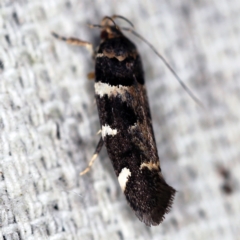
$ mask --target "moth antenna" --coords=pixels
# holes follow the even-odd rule
[[[134,26],[132,22],[126,18],[120,15],[114,15],[110,18],[115,19],[117,18],[125,20],[133,29],[134,27]]]
[[[123,30],[127,31],[131,33],[140,39],[148,45],[153,51],[163,62],[172,73],[183,88],[195,102],[197,104],[204,109],[205,109],[204,105],[202,103],[192,92],[184,83],[174,70],[162,55],[155,49],[153,45],[144,38],[142,36],[132,29],[128,28],[120,28]]]
[[[118,27],[114,20],[110,17],[106,16],[102,19],[101,24],[103,24],[107,18],[109,20],[113,22],[111,23],[113,23],[115,28],[118,29]]]

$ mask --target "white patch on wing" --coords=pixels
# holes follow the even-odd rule
[[[122,95],[122,100],[124,100],[125,92],[130,88],[122,85],[114,86],[109,85],[108,83],[96,82],[94,86],[95,88],[95,93],[101,97],[102,97],[106,94],[108,97],[112,96],[116,96],[118,94]]]
[[[125,167],[125,168],[122,169],[118,177],[118,180],[121,188],[123,192],[124,192],[124,191],[126,187],[126,185],[128,181],[128,179],[131,175],[131,173],[129,169]]]
[[[105,136],[108,135],[113,136],[117,134],[117,129],[113,129],[108,125],[103,125],[102,128],[101,132],[103,140]]]
[[[146,167],[150,170],[156,169],[154,170],[159,170],[160,164],[158,161],[157,163],[155,162],[150,161],[150,162],[145,163],[147,162],[145,162],[141,164],[140,169],[141,171],[142,169],[142,168]]]

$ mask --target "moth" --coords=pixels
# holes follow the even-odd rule
[[[141,58],[134,43],[127,38],[123,33],[122,29],[134,32],[129,28],[120,28],[114,21],[115,18],[121,18],[129,22],[128,20],[121,16],[115,15],[111,17],[104,17],[99,25],[90,25],[90,27],[97,27],[101,29],[100,40],[100,44],[94,52],[92,43],[73,38],[65,38],[53,33],[56,38],[66,41],[68,43],[86,47],[92,52],[95,60],[95,95],[101,127],[101,136],[94,155],[87,169],[81,173],[86,173],[90,168],[104,144],[105,146],[122,190],[126,197],[128,203],[135,213],[138,218],[148,226],[160,224],[163,220],[165,215],[169,212],[172,205],[175,193],[174,189],[166,183],[162,174],[152,124],[150,109],[145,84],[144,75]]]

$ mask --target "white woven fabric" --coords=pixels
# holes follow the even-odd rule
[[[126,1],[50,0],[34,1],[20,0],[16,1],[0,0],[0,7],[0,240],[21,239],[29,239],[134,240],[165,240],[240,239],[240,196],[239,192],[240,174],[240,70],[240,0],[197,1],[183,0]],[[138,46],[143,62],[154,127],[162,169],[167,182],[178,191],[171,211],[160,226],[149,228],[139,221],[130,209],[120,188],[105,150],[101,154],[89,173],[80,177],[79,172],[85,168],[95,149],[99,136],[95,136],[99,126],[96,106],[94,100],[93,82],[87,80],[87,73],[93,70],[94,65],[88,52],[78,47],[69,46],[51,36],[51,30],[65,36],[74,36],[88,41],[95,42],[100,30],[86,28],[86,23],[98,23],[104,15],[122,14],[133,22],[137,31],[151,42],[166,58],[179,75],[205,106],[205,111],[197,106],[180,86],[169,71],[147,45],[133,36],[128,35]],[[126,22],[119,21],[122,26],[127,26]]]

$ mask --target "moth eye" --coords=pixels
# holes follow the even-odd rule
[[[107,30],[106,32],[105,30],[101,32],[100,38],[103,39],[107,39],[108,37],[108,35]]]

